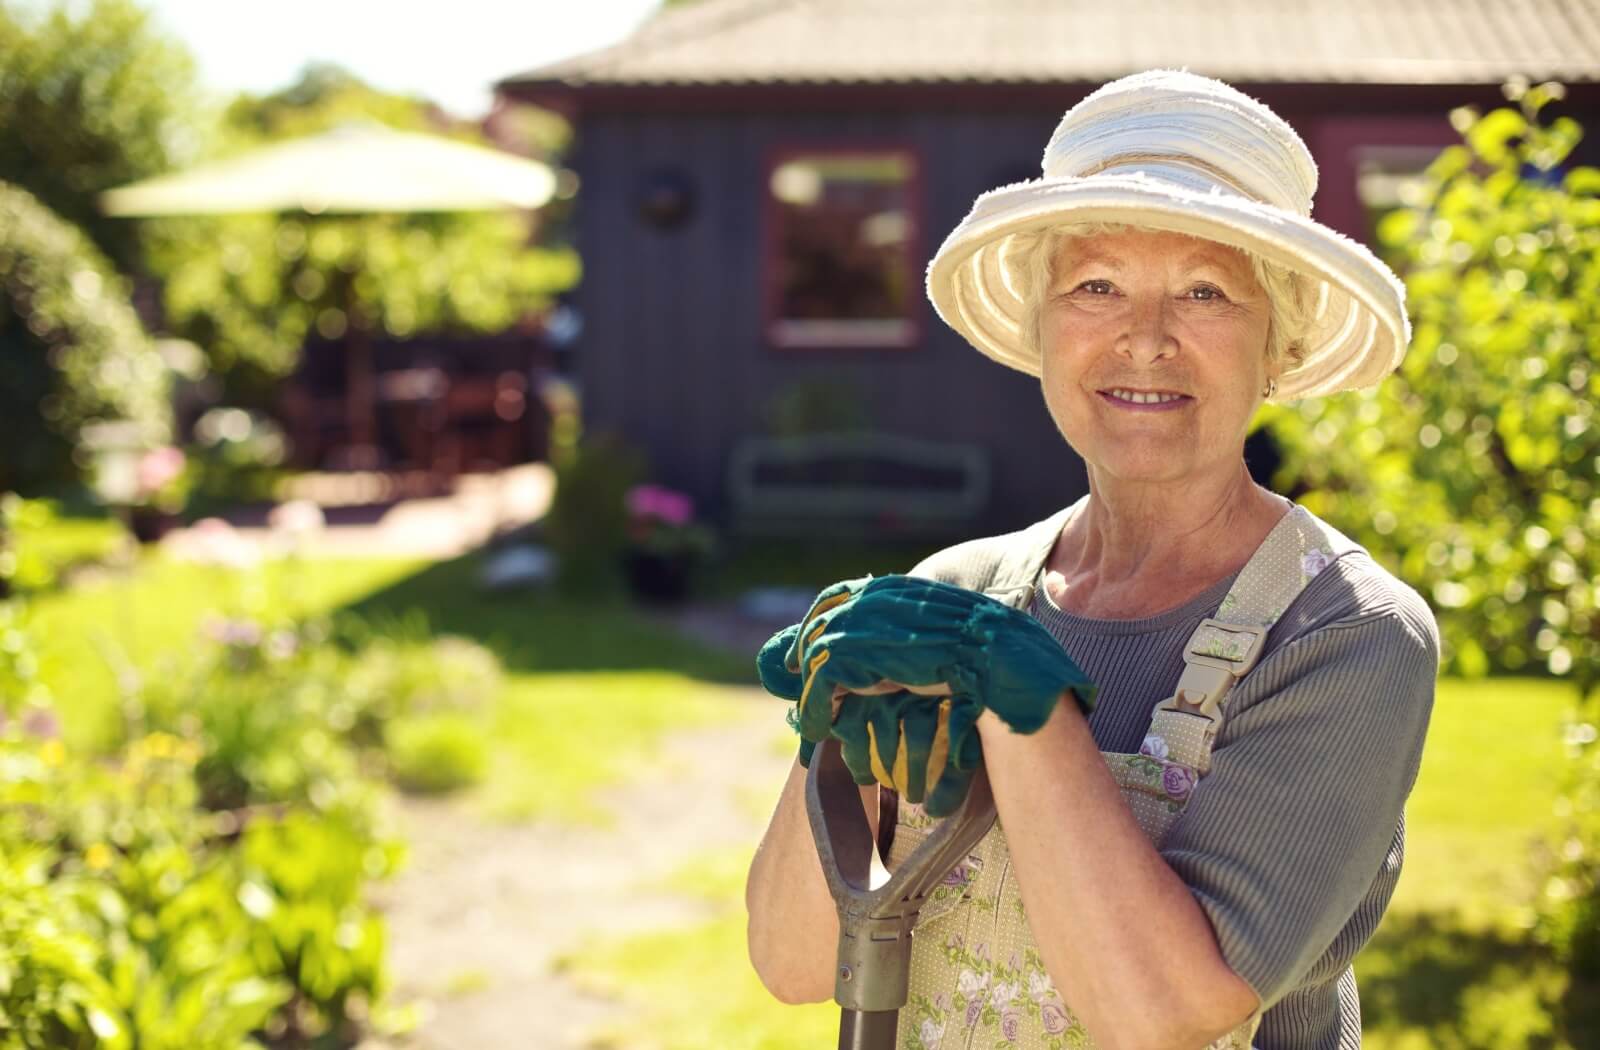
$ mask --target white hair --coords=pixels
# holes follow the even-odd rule
[[[1310,278],[1243,249],[1237,249],[1250,261],[1255,279],[1269,299],[1270,311],[1266,351],[1269,366],[1279,373],[1292,367],[1304,359],[1306,339],[1312,322],[1313,285]],[[1025,239],[1017,250],[1023,259],[1024,306],[1022,332],[1026,347],[1034,356],[1042,353],[1041,319],[1049,288],[1055,276],[1054,267],[1064,243],[1103,234],[1120,233],[1134,228],[1125,224],[1090,221],[1060,225],[1021,235]]]

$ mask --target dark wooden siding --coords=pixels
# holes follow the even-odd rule
[[[587,322],[577,356],[587,427],[621,433],[649,450],[658,481],[686,490],[713,515],[722,512],[727,455],[739,438],[764,432],[763,411],[774,395],[797,381],[833,376],[870,401],[876,428],[909,436],[974,443],[989,451],[993,469],[993,500],[986,524],[997,528],[1023,525],[1076,498],[1086,487],[1082,464],[1058,436],[1033,379],[988,361],[940,323],[923,297],[923,343],[913,351],[780,351],[767,346],[761,330],[763,162],[773,146],[849,142],[909,144],[918,154],[922,184],[921,267],[982,190],[1037,172],[1040,152],[1061,113],[1083,94],[1080,88],[1065,87],[1050,111],[891,108],[788,110],[778,101],[763,113],[756,99],[790,97],[758,88],[737,89],[739,105],[700,104],[691,112],[666,112],[673,89],[657,89],[649,112],[591,111],[580,117],[576,165],[582,178],[577,229],[585,276],[576,300]],[[1291,121],[1316,155],[1321,173],[1316,218],[1361,239],[1365,217],[1354,191],[1354,151],[1363,144],[1442,144],[1455,140],[1445,117],[1450,106],[1470,101],[1493,106],[1494,89],[1366,88],[1322,85],[1314,91],[1259,86],[1255,93]],[[660,233],[639,220],[636,197],[641,178],[658,167],[677,167],[695,186],[696,214],[682,229]],[[1593,131],[1600,126],[1600,108],[1589,91],[1571,112]],[[1600,162],[1600,134],[1591,134],[1573,162]]]
[[[713,514],[723,510],[727,456],[739,438],[765,432],[765,412],[773,397],[795,382],[834,377],[870,404],[874,428],[915,437],[973,443],[988,450],[994,471],[992,525],[1023,524],[1084,491],[1082,466],[1061,440],[1044,409],[1035,380],[989,362],[942,325],[922,297],[924,341],[913,350],[838,351],[782,350],[767,347],[761,328],[764,161],[771,147],[807,143],[904,143],[916,150],[922,185],[917,282],[929,256],[981,191],[1037,168],[1039,151],[1055,120],[1047,116],[819,113],[775,115],[596,116],[583,121],[577,162],[582,180],[578,229],[585,270],[577,301],[586,325],[576,356],[588,429],[621,433],[648,450],[659,481],[688,491]],[[696,213],[683,227],[663,233],[638,217],[637,194],[641,179],[659,167],[677,167],[696,189]]]

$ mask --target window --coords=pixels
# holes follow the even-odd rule
[[[902,149],[783,150],[768,166],[767,297],[766,322],[769,341],[777,347],[887,348],[912,346],[916,341],[915,311],[921,294],[915,257],[917,233],[915,214],[916,163],[912,152]]]

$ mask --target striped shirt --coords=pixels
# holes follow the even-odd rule
[[[1259,1050],[1339,1050],[1360,1045],[1360,1008],[1350,961],[1374,931],[1398,881],[1404,846],[1403,805],[1414,781],[1432,703],[1438,656],[1437,627],[1424,601],[1360,550],[1351,551],[1315,577],[1272,629],[1259,664],[1230,691],[1210,770],[1159,848],[1167,863],[1183,878],[1212,923],[1223,957],[1264,1003]],[[1045,595],[1041,566],[1031,612],[1100,688],[1089,726],[1102,752],[1138,752],[1155,704],[1170,695],[1183,668],[1182,649],[1201,620],[1213,614],[1233,581],[1230,576],[1179,608],[1138,620],[1099,620],[1065,613]],[[952,547],[926,560],[912,572],[983,590],[999,565],[1030,555],[1016,533]]]

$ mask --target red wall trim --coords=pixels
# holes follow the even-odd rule
[[[760,278],[762,291],[761,338],[770,350],[807,355],[842,351],[854,355],[871,351],[903,352],[921,347],[926,334],[926,307],[922,293],[922,274],[927,213],[924,186],[923,159],[918,148],[902,139],[788,139],[768,147],[763,154],[760,176],[761,214]],[[909,160],[911,173],[907,188],[910,227],[903,255],[907,286],[907,319],[912,325],[908,342],[892,346],[795,347],[774,345],[769,333],[777,315],[779,300],[777,226],[780,220],[778,207],[770,191],[771,174],[790,157],[816,155],[900,154]]]

